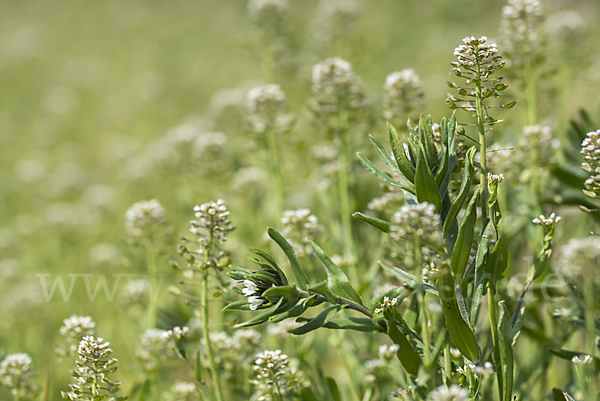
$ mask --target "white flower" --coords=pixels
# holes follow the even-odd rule
[[[573,364],[578,365],[583,365],[588,364],[592,362],[592,358],[590,355],[582,354],[583,355],[575,356],[571,359],[571,360]]]
[[[379,357],[385,359],[391,359],[398,351],[400,347],[396,344],[388,345],[384,344],[379,346],[378,353]]]
[[[454,384],[449,387],[443,386],[437,388],[429,394],[428,400],[433,401],[469,401],[468,394],[467,390],[455,384]]]
[[[383,300],[379,307],[373,311],[377,314],[381,313],[386,309],[391,308],[396,305],[397,301],[397,297],[390,300],[390,298],[386,296]]]
[[[125,227],[128,235],[133,238],[137,239],[145,237],[151,238],[157,229],[161,226],[165,224],[165,220],[166,212],[162,205],[155,199],[137,202],[128,209],[125,214]]]
[[[550,228],[554,226],[556,224],[561,221],[561,217],[556,215],[557,214],[553,213],[548,217],[547,218],[543,215],[541,215],[537,218],[535,218],[531,221],[535,224],[543,226],[546,228]]]

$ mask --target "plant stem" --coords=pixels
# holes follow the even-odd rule
[[[281,167],[279,164],[278,151],[276,133],[272,127],[268,127],[266,133],[266,137],[268,148],[268,155],[271,177],[275,192],[276,208],[278,218],[283,213],[284,207],[285,197],[283,181],[281,174]]]
[[[414,234],[414,249],[415,265],[417,276],[417,296],[418,302],[421,312],[421,335],[423,339],[423,344],[425,364],[427,367],[431,362],[431,356],[429,332],[429,324],[427,311],[427,307],[425,303],[425,294],[422,276],[422,260],[420,239],[418,235]]]
[[[216,401],[222,401],[222,397],[220,385],[220,381],[218,367],[216,366],[209,335],[209,320],[208,295],[208,267],[207,265],[213,242],[213,236],[212,231],[209,231],[208,243],[204,255],[204,264],[202,273],[201,294],[201,310],[203,330],[203,334],[209,366],[213,380],[214,393]]]
[[[156,327],[157,301],[158,303],[158,291],[156,265],[154,247],[152,243],[150,243],[146,246],[148,273],[150,281],[154,294],[150,294],[149,306],[148,311],[147,324],[149,329]]]
[[[525,85],[527,104],[527,121],[528,125],[537,125],[537,102],[536,91],[535,72],[532,63],[528,62],[525,66]]]
[[[450,344],[448,343],[447,343],[444,349],[444,354],[445,372],[447,380],[447,384],[448,386],[451,382],[452,378],[452,365],[450,348]]]
[[[276,391],[275,395],[277,396],[276,399],[280,401],[284,401],[283,400],[277,377],[274,371],[272,369],[271,372],[271,380],[273,381]]]
[[[480,152],[480,172],[481,194],[481,206],[482,220],[485,221],[488,215],[488,204],[487,204],[489,195],[488,192],[487,171],[486,152],[486,145],[484,121],[483,108],[483,95],[481,82],[476,84],[476,96],[477,118],[477,122],[479,134]],[[481,79],[481,66],[478,63],[476,70],[476,78]]]
[[[350,203],[349,184],[348,169],[349,167],[346,142],[343,134],[340,129],[338,134],[340,153],[338,158],[339,166],[339,187],[340,207],[344,244],[344,255],[351,267],[352,267],[353,273],[356,277],[355,264],[355,258],[352,232]]]

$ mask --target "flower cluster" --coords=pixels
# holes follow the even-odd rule
[[[269,177],[266,171],[262,167],[256,166],[242,168],[237,171],[233,180],[233,188],[240,193],[243,193],[245,197],[257,201],[261,199],[264,196],[266,188],[266,183],[268,183]]]
[[[323,231],[323,227],[319,223],[317,217],[311,213],[310,209],[303,208],[301,209],[284,211],[283,217],[281,219],[282,227],[281,234],[288,239],[298,254],[303,255],[309,252],[310,247],[303,246],[306,240],[315,241]]]
[[[251,310],[255,310],[259,308],[262,304],[267,303],[267,299],[262,296],[262,293],[273,286],[271,283],[266,283],[260,282],[256,283],[252,281],[248,280],[244,280],[243,283],[245,287],[242,289],[243,295],[247,297]]]
[[[449,387],[445,386],[438,387],[429,394],[428,401],[469,401],[468,391],[458,385],[454,384]]]
[[[575,279],[584,277],[588,280],[598,280],[598,271],[597,266],[600,266],[600,237],[596,236],[592,236],[580,239],[574,238],[570,239],[568,243],[562,246],[560,251],[561,255],[558,261],[558,267],[560,272],[568,279]]]
[[[377,314],[382,313],[384,310],[389,309],[395,306],[397,302],[397,298],[390,299],[390,298],[386,296],[380,304],[379,307],[373,311]]]
[[[581,167],[590,174],[590,178],[587,179],[585,183],[586,189],[584,192],[588,197],[593,198],[600,197],[600,128],[599,130],[587,133],[587,136],[582,143],[581,153],[584,158],[584,162]]]
[[[276,399],[282,399],[282,396],[287,396],[286,398],[293,396],[297,389],[306,385],[302,380],[302,374],[294,368],[289,367],[289,358],[279,350],[273,351],[267,350],[257,354],[254,363],[253,369],[256,373],[256,379],[250,382],[258,387],[259,394],[256,399],[260,401],[264,401]]]
[[[497,175],[490,173],[488,173],[488,181],[496,185],[504,180],[504,175],[502,174]]]
[[[197,387],[194,383],[181,381],[176,381],[172,386],[169,392],[166,392],[162,395],[165,401],[196,401],[200,400]]]
[[[389,214],[398,209],[403,202],[404,204],[404,196],[402,192],[389,192],[380,197],[374,198],[368,203],[367,208],[370,210],[384,214]]]
[[[187,335],[189,331],[189,327],[184,327],[182,328],[178,326],[176,326],[171,330],[167,330],[165,334],[168,339],[170,339],[174,336],[178,340]]]
[[[261,344],[261,334],[255,330],[251,329],[242,329],[234,332],[231,336],[227,333],[223,331],[219,332],[210,332],[209,335],[210,342],[215,352],[216,359],[227,372],[232,373],[240,368],[240,362],[250,362]],[[205,340],[203,337],[200,342],[205,345]]]
[[[32,360],[29,355],[22,353],[8,355],[0,364],[0,384],[8,388],[15,399],[30,398],[34,398],[39,392],[39,387],[30,382],[35,375],[32,365]]]
[[[360,11],[360,6],[356,0],[321,0],[317,9],[317,15],[315,31],[317,35],[317,42],[323,54],[332,54],[345,55],[353,51],[350,47],[354,45],[357,34],[358,19]]]
[[[357,117],[357,113],[363,106],[363,97],[364,97],[359,78],[354,74],[350,63],[338,57],[325,60],[317,64],[313,67],[312,78],[312,94],[311,107],[316,116],[327,125],[333,126],[332,119],[337,119],[342,112],[348,121]]]
[[[148,372],[156,371],[160,368],[160,364],[173,353],[173,343],[169,340],[173,333],[158,329],[148,329],[140,337],[138,346],[136,352],[138,358],[142,364],[144,370]]]
[[[380,358],[385,359],[390,359],[394,357],[400,348],[399,345],[395,344],[389,345],[384,344],[379,346],[378,350],[378,354]]]
[[[64,325],[60,329],[60,333],[65,339],[67,347],[66,349],[61,346],[57,346],[56,350],[60,357],[67,356],[74,358],[76,356],[79,344],[83,337],[96,335],[94,330],[96,325],[90,316],[78,316],[74,315],[63,321]]]
[[[248,93],[246,102],[248,119],[252,131],[258,134],[262,134],[271,129],[278,133],[287,132],[291,127],[292,119],[291,115],[286,113],[287,109],[285,94],[281,89],[279,85],[273,84],[259,86],[252,89]]]
[[[529,63],[534,64],[538,62],[543,54],[542,51],[541,23],[543,19],[542,8],[542,3],[538,0],[508,0],[508,5],[504,6],[502,13],[502,18],[500,30],[501,43],[512,68],[522,68]]]
[[[591,356],[586,354],[581,354],[583,355],[575,356],[571,359],[571,360],[573,364],[578,365],[585,365],[591,363],[593,359],[592,358]]]
[[[137,202],[128,209],[125,214],[125,226],[128,236],[135,241],[146,240],[151,241],[156,240],[160,231],[166,224],[166,211],[156,198],[150,200]]]
[[[534,159],[537,166],[541,168],[546,168],[556,164],[556,154],[560,147],[560,141],[553,137],[550,127],[544,126],[536,125],[534,126],[525,126],[522,133],[518,138],[515,148],[515,158],[523,162],[529,161]],[[531,157],[533,153],[534,158]]]
[[[195,249],[190,249],[187,244],[190,240],[184,237],[178,248],[179,252],[188,262],[188,266],[203,271],[211,267],[219,269],[229,264],[229,260],[226,252],[220,249],[219,245],[227,240],[229,232],[236,228],[232,225],[229,219],[229,212],[223,200],[219,199],[217,202],[211,201],[194,207],[195,216],[195,220],[190,221],[189,231],[197,238],[196,242],[199,246]],[[193,277],[193,271],[189,274]]]
[[[76,384],[70,384],[71,392],[68,393],[62,392],[63,398],[69,401],[97,399],[102,399],[107,396],[111,396],[113,400],[122,400],[125,398],[114,395],[119,391],[120,382],[111,381],[107,376],[117,370],[116,364],[117,360],[110,357],[113,351],[109,347],[109,343],[100,338],[95,338],[92,336],[85,336],[79,344],[78,353],[79,358],[76,362],[77,368],[71,372]]]
[[[394,72],[388,75],[384,86],[385,94],[384,92],[383,106],[384,108],[383,115],[385,119],[395,124],[403,124],[408,118],[417,119],[422,107],[422,101],[424,93],[422,87],[422,83],[418,75],[411,69],[405,69],[403,70]]]
[[[444,245],[444,241],[441,231],[441,223],[440,216],[435,213],[435,206],[426,202],[416,204],[409,204],[403,205],[399,211],[394,214],[394,225],[392,228],[391,235],[394,240],[399,242],[406,239],[410,240],[416,236],[423,242],[434,249],[439,249]]]
[[[206,173],[217,174],[223,170],[224,164],[227,160],[226,156],[228,149],[227,136],[222,132],[205,132],[199,134],[192,145],[191,154],[194,165],[200,167],[198,171],[203,171]]]
[[[485,113],[479,117],[483,120],[484,125],[500,124],[503,120],[496,120],[486,112],[490,107],[483,104],[487,98],[499,98],[503,96],[502,92],[507,89],[508,85],[504,84],[501,76],[493,78],[494,74],[504,67],[505,63],[497,53],[498,49],[495,43],[487,44],[487,37],[483,36],[478,38],[474,37],[467,37],[462,40],[464,44],[457,47],[453,53],[459,60],[451,63],[454,74],[465,79],[466,87],[460,86],[447,80],[448,86],[455,89],[460,98],[451,95],[447,97],[446,104],[452,109],[462,108],[469,112],[476,112],[478,98]],[[516,100],[499,106],[508,109],[516,105]]]
[[[195,384],[190,382],[178,381],[173,384],[169,392],[163,393],[163,398],[167,401],[196,401],[200,399],[198,394],[198,390]]]
[[[553,213],[548,217],[543,216],[545,215],[541,215],[538,217],[533,219],[532,222],[535,224],[542,226],[546,229],[549,229],[553,227],[559,222],[561,221],[561,217],[556,215],[557,214]]]

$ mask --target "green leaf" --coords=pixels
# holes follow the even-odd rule
[[[478,317],[481,304],[481,299],[484,292],[485,284],[484,278],[485,272],[485,266],[487,262],[489,251],[489,240],[491,233],[491,222],[488,221],[482,234],[478,248],[474,266],[475,272],[475,283],[474,281],[475,290],[472,301],[470,321],[472,327],[474,327]]]
[[[189,362],[189,358],[186,351],[181,342],[175,335],[174,336],[173,334],[172,339],[174,345],[174,349],[176,354],[179,358]]]
[[[358,152],[357,155],[360,161],[363,165],[368,170],[378,178],[383,181],[390,185],[400,188],[410,193],[415,194],[415,190],[409,187],[394,180],[383,172],[373,164],[370,160],[365,157],[362,153]]]
[[[463,171],[463,175],[460,188],[458,194],[449,211],[445,219],[443,226],[443,236],[447,237],[449,229],[452,223],[456,218],[467,198],[470,192],[471,187],[474,174],[474,166],[473,161],[476,148],[472,146],[467,152],[465,160],[465,167]]]
[[[425,152],[421,143],[417,143],[417,165],[415,177],[415,186],[416,196],[419,203],[426,202],[434,205],[438,214],[441,209],[441,199],[437,184],[433,176],[426,158]]]
[[[452,255],[450,264],[453,272],[459,282],[461,282],[466,269],[474,237],[474,230],[477,219],[477,212],[476,207],[479,194],[477,189],[470,201],[460,226],[458,235],[453,254]]]
[[[355,289],[349,282],[347,277],[343,271],[331,260],[317,244],[312,241],[308,241],[313,250],[323,265],[327,272],[328,282],[329,289],[336,295],[353,301],[358,304],[362,305],[362,300]]]
[[[548,351],[554,355],[566,360],[571,361],[573,357],[578,357],[582,355],[582,354],[587,355],[587,353],[583,352],[570,351],[570,350],[555,348],[549,348]],[[592,356],[595,368],[600,370],[600,359]]]
[[[500,278],[508,266],[508,241],[506,235],[502,235],[494,247],[490,255],[486,264],[485,271],[492,281],[494,287],[496,283]]]
[[[388,122],[387,124],[389,136],[389,140],[392,150],[392,152],[396,160],[398,166],[405,178],[412,183],[414,183],[415,175],[415,167],[411,163],[407,156],[406,151],[404,144],[400,138],[396,129],[393,125]]]
[[[447,132],[448,162],[448,168],[446,174],[446,176],[439,187],[440,194],[442,195],[447,193],[447,189],[451,179],[452,175],[456,162],[456,149],[457,149],[455,132],[456,126],[456,119],[454,111],[447,125]],[[444,127],[442,127],[442,134],[444,137]]]
[[[303,335],[315,330],[323,326],[334,316],[346,306],[344,305],[332,305],[326,309],[306,324],[287,332],[296,335]]]
[[[309,401],[320,401],[309,389],[303,388],[300,391],[302,398],[302,400]]]
[[[293,317],[299,316],[305,312],[311,305],[313,300],[317,297],[314,294],[306,298],[302,299],[298,302],[290,309],[281,313],[274,315],[269,318],[269,321],[273,323],[277,323],[286,319]]]
[[[388,324],[388,335],[393,342],[399,346],[399,349],[397,355],[402,365],[407,371],[413,375],[417,373],[419,366],[423,363],[420,356],[411,345],[404,335],[400,331],[394,320],[393,315],[389,310],[384,311],[384,316]]]
[[[381,142],[376,138],[373,135],[369,134],[369,137],[373,145],[381,159],[393,172],[401,173],[401,171],[398,167],[396,163],[387,152],[385,148]]]
[[[254,248],[250,248],[250,251],[255,254],[263,258],[278,274],[283,285],[287,285],[289,284],[287,279],[285,275],[278,265],[274,258],[269,254],[259,249]]]
[[[245,322],[235,325],[234,328],[248,327],[260,324],[266,322],[270,316],[274,314],[281,305],[284,299],[280,298],[278,302],[270,307],[262,310],[260,314]]]
[[[268,288],[263,294],[264,297],[272,301],[272,298],[281,297],[285,298],[289,302],[294,302],[298,297],[299,293],[295,286],[290,285],[286,286],[281,286]]]
[[[431,125],[426,120],[422,114],[419,119],[420,141],[423,144],[428,165],[432,168],[436,162],[437,158],[437,152],[434,141],[433,135],[433,131]]]
[[[352,330],[364,332],[385,332],[385,329],[381,325],[374,323],[370,318],[363,318],[352,317],[348,318],[333,318],[328,321],[323,327],[331,329],[335,329]]]
[[[359,212],[355,212],[352,216],[356,219],[364,222],[371,225],[376,228],[386,233],[390,233],[392,224],[386,221],[375,217],[369,216]]]
[[[472,362],[476,362],[480,360],[480,350],[475,336],[469,325],[462,317],[458,308],[455,292],[455,281],[451,270],[447,264],[444,264],[440,271],[438,282],[438,288],[440,292],[445,318],[445,323],[453,341],[462,354]]]
[[[330,377],[326,377],[326,380],[334,401],[340,401],[342,400],[340,392],[337,384],[334,378]]]
[[[513,401],[512,398],[514,375],[514,365],[512,345],[512,328],[510,322],[509,313],[503,301],[501,301],[497,304],[500,306],[500,313],[498,327],[499,339],[500,369],[498,369],[498,375],[503,377],[501,379],[502,387],[500,391],[502,401]]]
[[[392,266],[386,264],[386,263],[379,261],[378,263],[383,269],[388,271],[395,275],[399,280],[409,285],[413,288],[417,288],[418,281],[417,277],[399,268]],[[422,283],[424,290],[434,295],[438,296],[439,294],[438,289],[434,286],[423,281]]]
[[[293,248],[285,238],[278,232],[272,228],[268,228],[268,233],[269,237],[275,241],[279,245],[286,255],[290,263],[293,275],[297,285],[302,290],[306,290],[309,283],[307,278],[300,265],[295,252]]]
[[[250,303],[249,303],[245,300],[239,300],[231,303],[225,306],[221,311],[226,312],[224,311],[237,310],[246,311],[251,310],[250,307]]]

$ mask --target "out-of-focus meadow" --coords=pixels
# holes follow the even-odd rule
[[[264,238],[267,226],[282,230],[282,211],[309,207],[321,226],[318,241],[330,256],[345,253],[337,185],[336,145],[315,120],[310,107],[312,66],[336,55],[350,62],[365,91],[361,121],[350,131],[349,154],[360,151],[375,160],[368,134],[387,137],[383,108],[384,84],[389,73],[412,68],[422,82],[423,101],[415,114],[433,115],[433,122],[452,113],[445,103],[453,51],[465,36],[486,35],[491,43],[497,39],[504,0],[360,1],[344,32],[328,32],[335,27],[316,0],[291,1],[285,27],[284,55],[270,66],[259,42],[245,0],[147,1],[142,0],[81,2],[2,1],[0,28],[0,357],[21,352],[31,355],[37,376],[32,382],[43,387],[42,399],[59,400],[61,391],[68,391],[74,359],[56,354],[64,340],[59,329],[70,315],[90,316],[96,322],[95,333],[110,342],[120,369],[112,375],[123,383],[120,395],[149,400],[169,390],[176,381],[195,382],[194,367],[173,355],[156,357],[161,369],[147,368],[140,353],[139,336],[149,327],[146,295],[134,296],[136,282],[149,274],[145,249],[134,244],[125,227],[125,212],[135,202],[156,198],[165,209],[165,241],[155,252],[159,286],[156,328],[190,327],[184,345],[193,349],[203,335],[197,306],[188,306],[168,288],[181,281],[170,260],[182,261],[176,249],[181,233],[186,233],[195,205],[222,198],[226,203],[235,229],[225,244],[233,265],[248,267],[249,247],[277,250]],[[547,163],[579,169],[570,120],[583,124],[578,109],[585,108],[592,120],[600,124],[600,25],[600,4],[596,1],[544,1],[546,47],[537,74],[538,123],[550,127],[561,148]],[[376,379],[372,399],[385,399],[397,387],[365,360],[376,358],[379,336],[362,333],[344,337],[324,329],[299,338],[271,324],[256,326],[261,340],[252,337],[244,351],[236,348],[232,323],[246,320],[249,314],[219,312],[225,303],[240,298],[225,286],[210,282],[211,331],[229,333],[216,347],[223,371],[222,383],[227,399],[243,399],[253,393],[251,363],[256,351],[280,348],[298,362],[305,381],[317,386],[317,367],[338,381],[344,399],[351,399],[347,365],[361,393]],[[254,86],[277,83],[285,94],[290,121],[277,137],[278,171],[282,177],[284,198],[279,202],[266,145],[248,120],[246,95]],[[570,237],[586,236],[599,223],[578,209],[582,194],[548,173],[541,198],[563,216],[555,250]],[[380,235],[358,221],[352,221],[358,277],[364,279],[356,289],[369,300],[388,280],[375,262],[381,256]],[[519,150],[518,139],[527,121],[525,90],[518,75],[506,72],[507,96],[519,101],[513,110],[496,113],[507,121],[489,134],[488,141]],[[526,257],[534,254],[539,238],[520,220],[530,222],[538,211],[524,203],[505,219],[510,236],[520,241],[511,260],[511,273],[526,271]],[[370,201],[385,194],[380,184],[354,157],[351,161],[351,212],[368,212]],[[521,389],[529,385],[533,394],[521,395],[525,401],[547,399],[549,382],[558,387],[569,368],[559,362],[548,379],[541,373],[530,383],[525,376],[517,379]],[[521,189],[529,179],[518,156],[511,156],[504,172],[507,202],[519,203]],[[553,34],[558,20],[551,15],[568,9],[578,12],[584,22],[580,34],[567,39]],[[526,367],[543,353],[525,333],[515,354]],[[248,364],[243,376],[228,377],[227,363]],[[156,389],[147,390],[143,384],[154,374]],[[0,386],[0,399],[10,399],[10,391]],[[548,312],[533,324],[551,330],[542,321]],[[59,280],[70,295],[64,299]],[[308,266],[318,263],[308,254]]]

